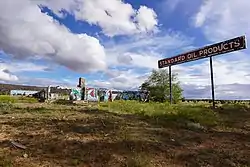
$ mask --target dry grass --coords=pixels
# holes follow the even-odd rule
[[[227,167],[240,166],[238,167],[250,166],[250,111],[248,107],[242,106],[225,106],[213,112],[208,109],[201,106],[184,107],[182,106],[167,107],[167,104],[151,107],[150,104],[140,104],[131,103],[118,102],[110,104],[102,104],[99,108],[91,106],[82,106],[50,104],[25,104],[21,103],[11,104],[5,104],[5,108],[0,109],[0,121],[1,125],[0,142],[0,166],[27,167],[49,166],[53,167],[62,166],[97,167],[175,167],[189,166],[193,167],[204,166]],[[11,139],[17,141],[28,147],[26,150],[14,149],[10,144]],[[199,123],[206,129],[196,128],[190,128],[187,123],[191,121]],[[154,115],[152,110],[156,110],[155,107],[159,107]],[[138,110],[136,113],[130,110]],[[26,158],[22,155],[28,154]],[[158,112],[163,109],[165,112]],[[188,109],[185,113],[184,108]],[[143,112],[140,108],[144,108]]]

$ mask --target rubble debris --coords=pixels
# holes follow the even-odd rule
[[[26,154],[23,154],[24,159],[25,158],[28,158],[28,154],[24,153]]]
[[[11,141],[11,143],[15,148],[26,149],[27,147],[17,142],[13,141]]]
[[[187,126],[190,128],[198,129],[203,130],[207,129],[201,125],[199,124],[201,123],[196,123],[190,122],[192,123],[187,123]]]

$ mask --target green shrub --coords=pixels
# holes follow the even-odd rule
[[[0,102],[4,102],[17,103],[37,103],[38,101],[36,98],[19,96],[2,95],[1,95],[0,96]]]
[[[13,164],[11,159],[8,158],[10,157],[5,156],[7,157],[3,157],[1,154],[0,159],[0,166],[3,167],[13,167]]]
[[[149,156],[136,154],[132,156],[127,158],[126,165],[126,167],[152,167],[151,162],[150,164],[151,159],[148,157]]]
[[[6,114],[10,112],[13,107],[12,103],[8,102],[0,102],[0,114]]]
[[[53,102],[54,104],[63,105],[73,105],[72,101],[63,99],[59,99]]]
[[[20,103],[37,103],[38,101],[38,99],[30,97],[17,97],[17,100],[16,101]]]
[[[197,123],[200,123],[204,125],[209,126],[215,125],[218,123],[219,119],[219,117],[217,113],[210,109],[200,106],[190,106],[182,107],[184,106],[180,106],[176,108],[177,116],[180,119],[182,119],[190,121]]]
[[[141,115],[145,116],[159,119],[163,119],[167,121],[190,121],[198,123],[209,126],[216,125],[219,120],[217,113],[205,107],[205,105],[199,104],[175,104],[171,105],[168,103],[156,103],[152,102],[148,103],[141,103],[137,101],[124,101],[120,100],[122,101],[116,101],[108,103],[108,105],[104,103],[100,105],[103,106],[108,106],[107,108],[110,112],[114,112],[122,114],[132,114]]]
[[[221,107],[225,110],[235,110],[236,112],[243,109],[249,108],[249,106],[243,103],[238,103],[232,104],[233,103],[229,104],[223,104]]]
[[[50,112],[49,109],[48,109],[45,107],[37,107],[33,108],[27,107],[25,111],[24,109],[24,111],[32,113],[43,113]]]
[[[5,103],[13,103],[17,102],[17,99],[15,97],[7,95],[0,95],[0,102]]]

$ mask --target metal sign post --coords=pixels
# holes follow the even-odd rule
[[[211,81],[211,86],[212,96],[212,100],[213,108],[215,108],[215,97],[214,88],[214,84],[213,69],[213,65],[212,58],[210,55],[210,67]]]
[[[238,37],[214,44],[195,50],[182,54],[169,58],[161,59],[163,60],[158,60],[158,68],[160,68],[169,67],[170,91],[170,102],[172,102],[172,87],[171,70],[171,66],[179,64],[193,61],[201,59],[210,57],[210,65],[211,79],[212,93],[213,107],[215,107],[215,101],[214,86],[213,73],[212,56],[214,56],[227,53],[245,49],[247,48],[246,43],[246,37],[244,36],[240,36]]]
[[[169,91],[170,95],[169,97],[170,99],[169,100],[171,105],[172,103],[172,77],[171,66],[169,66]]]

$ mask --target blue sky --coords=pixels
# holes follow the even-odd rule
[[[35,1],[29,0],[17,1],[16,0],[0,1],[0,83],[7,83],[39,85],[45,86],[49,85],[76,86],[78,81],[78,77],[85,77],[89,86],[128,90],[137,88],[147,77],[153,68],[157,68],[157,60],[168,57],[206,45],[239,36],[244,35],[249,39],[250,30],[249,9],[250,4],[249,0],[227,1],[209,0],[205,1],[199,0],[188,1],[182,0],[163,0],[153,1],[139,0],[135,1],[129,0],[124,1],[116,0],[80,0],[76,2],[72,0],[64,1],[40,0]],[[250,99],[250,60],[249,55],[250,51],[247,49],[242,51],[214,57],[215,89],[217,99]],[[172,67],[173,71],[178,74],[179,80],[184,91],[184,96],[188,98],[211,98],[210,77],[208,60],[204,59]]]

